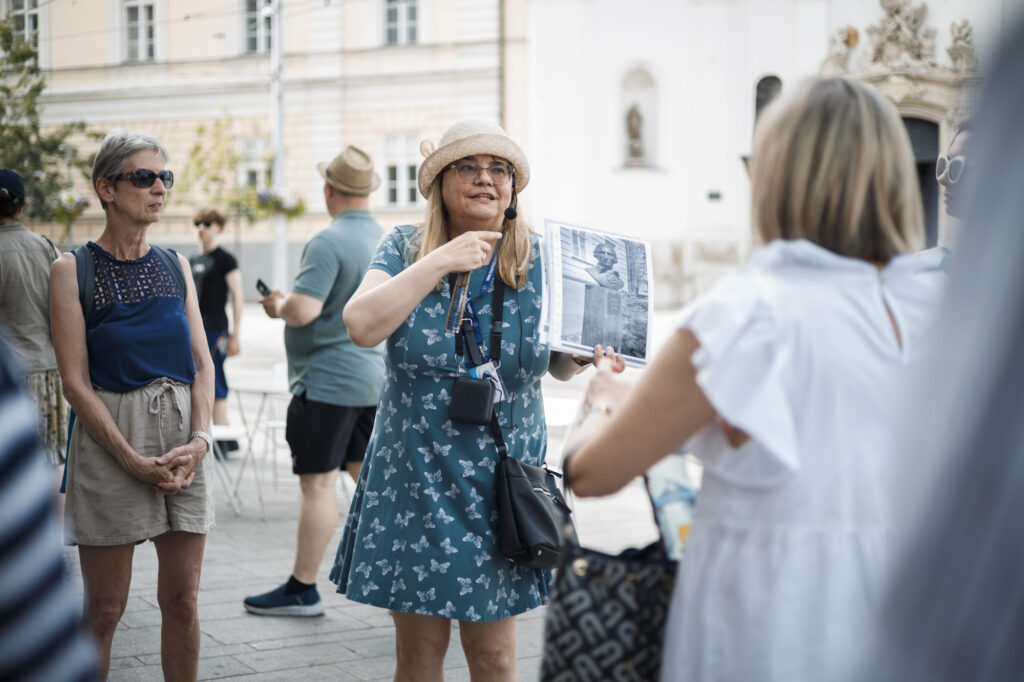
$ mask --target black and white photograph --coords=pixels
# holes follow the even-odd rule
[[[552,348],[590,356],[594,345],[612,346],[626,357],[628,363],[635,366],[646,365],[649,348],[651,301],[650,249],[648,243],[616,234],[548,220],[545,229],[548,260],[548,307],[549,339]]]

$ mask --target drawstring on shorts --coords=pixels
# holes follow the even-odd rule
[[[159,432],[161,455],[167,452],[166,444],[164,436],[164,412],[162,408],[163,404],[162,399],[165,393],[170,392],[172,404],[178,413],[178,429],[181,430],[184,424],[184,418],[183,409],[177,393],[173,388],[178,384],[168,379],[161,379],[150,384],[150,388],[157,384],[156,390],[150,398],[148,409],[150,414],[159,416]]]

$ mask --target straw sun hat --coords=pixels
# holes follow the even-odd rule
[[[317,163],[317,170],[327,183],[344,193],[360,196],[367,196],[380,186],[380,178],[374,171],[373,162],[368,153],[353,145],[349,145],[329,163]]]
[[[430,140],[424,140],[420,145],[420,150],[425,158],[419,169],[418,176],[419,191],[425,198],[429,198],[431,187],[437,175],[452,163],[465,157],[480,154],[487,154],[508,160],[514,168],[515,190],[520,193],[527,186],[529,179],[529,164],[523,151],[500,126],[488,121],[479,119],[463,119],[455,122],[441,135],[440,146],[436,148]]]

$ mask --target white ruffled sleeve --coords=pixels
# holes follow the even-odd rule
[[[770,280],[758,272],[747,270],[731,274],[718,283],[710,292],[682,310],[676,327],[690,330],[701,344],[691,359],[697,371],[697,383],[721,418],[750,435],[750,441],[738,448],[732,448],[725,439],[718,424],[705,427],[688,441],[685,448],[700,458],[705,468],[720,477],[740,485],[761,487],[776,485],[800,471],[800,459],[792,401],[786,388],[787,368],[790,364],[790,348],[784,338],[784,329],[773,301]]]

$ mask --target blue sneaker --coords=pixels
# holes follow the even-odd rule
[[[248,612],[259,615],[309,617],[324,615],[324,607],[315,585],[298,593],[290,594],[285,594],[286,583],[271,591],[255,596],[245,597],[244,606]]]

